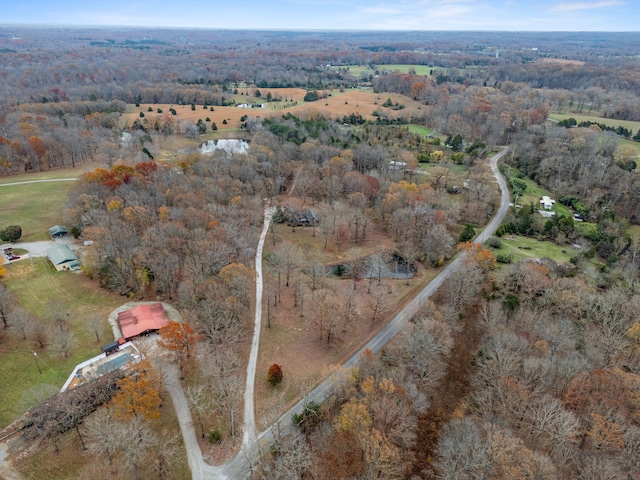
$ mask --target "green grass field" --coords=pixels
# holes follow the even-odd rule
[[[22,227],[22,237],[19,241],[49,240],[48,228],[54,225],[62,223],[62,211],[68,193],[74,182],[70,181],[63,182],[52,182],[17,185],[0,186],[0,194],[2,198],[0,205],[0,227],[11,225],[18,225]],[[10,177],[14,181],[21,181],[14,177]]]
[[[423,163],[419,166],[428,173],[435,168],[442,167],[450,168],[449,185],[452,185],[456,183],[462,183],[467,178],[469,173],[469,169],[465,165],[453,164],[424,163]]]
[[[436,75],[442,72],[446,74],[446,69],[439,67],[433,67],[425,65],[411,65],[391,64],[386,65],[377,65],[376,67],[378,71],[384,70],[393,72],[394,71],[398,71],[401,73],[409,73],[410,70],[414,70],[417,75],[423,76],[427,76]]]
[[[539,241],[533,238],[517,236],[502,237],[502,246],[498,249],[492,249],[494,254],[511,255],[514,263],[527,258],[542,258],[547,257],[561,263],[568,263],[571,258],[576,255],[576,251],[569,245],[556,245],[555,243],[547,241]]]
[[[441,67],[435,67],[424,65],[415,65],[407,64],[409,65],[393,64],[381,64],[376,66],[375,70],[366,65],[351,65],[337,66],[334,68],[347,68],[350,74],[356,77],[360,77],[364,75],[373,75],[376,70],[383,71],[381,70],[392,72],[397,71],[401,73],[408,73],[412,69],[417,75],[424,76],[438,75],[440,73],[446,74],[447,70]]]
[[[341,69],[344,68],[348,69],[350,74],[354,76],[359,78],[364,74],[369,75],[375,72],[366,65],[345,65],[343,66],[339,66],[333,67]]]
[[[410,133],[425,136],[432,134],[435,132],[431,129],[422,125],[410,124],[408,127]]]

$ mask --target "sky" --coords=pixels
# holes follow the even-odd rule
[[[313,30],[490,30],[508,31],[638,31],[640,27],[640,2],[636,0],[432,0],[177,0],[170,1],[161,0],[1,0],[0,24],[40,25],[119,26],[202,28]]]

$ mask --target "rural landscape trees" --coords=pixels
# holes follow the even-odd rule
[[[640,248],[637,229],[640,193],[636,176],[639,99],[637,35],[532,34],[378,33],[154,31],[152,40],[143,30],[79,30],[73,37],[55,29],[0,31],[3,67],[0,91],[0,176],[70,169],[76,177],[60,216],[82,248],[82,277],[68,277],[118,300],[161,299],[176,306],[184,321],[168,323],[135,371],[104,376],[94,383],[32,402],[19,430],[48,461],[30,461],[25,453],[17,465],[32,477],[64,474],[36,471],[36,464],[52,464],[73,446],[94,456],[70,460],[67,478],[95,478],[98,473],[120,478],[189,478],[164,386],[174,381],[183,389],[206,460],[221,463],[233,457],[242,442],[244,375],[257,309],[264,317],[255,395],[257,428],[264,429],[332,371],[333,392],[327,402],[306,401],[295,417],[278,420],[295,426],[291,435],[281,435],[254,473],[255,478],[636,478],[640,436],[640,325],[637,320]],[[57,300],[34,306],[28,301],[33,279],[55,274],[37,262],[8,264],[0,282],[0,355],[34,354],[39,376],[59,381],[51,359],[72,361],[88,339],[97,344],[107,341],[105,319],[93,314],[93,296],[78,305],[68,289],[51,289]],[[354,370],[338,368],[457,255],[465,256],[459,266],[378,355],[366,350]],[[514,204],[495,235],[483,246],[472,241],[499,208],[499,193],[487,161],[499,145],[510,145],[501,165]],[[266,206],[274,211],[264,246],[263,302],[256,305],[254,260]],[[31,233],[12,220],[0,228],[1,240],[12,243]],[[247,141],[243,150],[217,148],[228,139]],[[554,211],[539,213],[542,195],[555,199]],[[42,374],[38,361],[46,355],[49,362]]]

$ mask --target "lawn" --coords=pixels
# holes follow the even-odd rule
[[[497,255],[511,255],[514,263],[524,259],[533,258],[550,258],[559,263],[568,263],[570,259],[578,253],[569,245],[558,245],[552,242],[546,241],[540,241],[533,238],[519,236],[515,235],[502,237],[502,247],[491,250]]]
[[[540,199],[544,196],[548,196],[556,201],[554,208],[554,210],[558,215],[569,216],[573,216],[571,209],[559,203],[556,197],[549,191],[545,189],[534,181],[527,177],[524,177],[520,179],[528,183],[523,196],[518,198],[517,205],[526,206],[533,203],[536,209],[540,209]],[[511,178],[516,178],[517,172],[515,169],[511,168],[510,170]],[[507,172],[503,172],[508,179],[509,168],[507,168]],[[511,198],[513,202],[513,195]]]
[[[624,139],[620,139],[620,145],[629,145],[636,149],[637,153],[637,154],[640,158],[640,142]]]
[[[433,130],[427,127],[421,125],[413,124],[409,124],[408,127],[410,133],[418,135],[425,136],[434,134]]]
[[[51,394],[59,389],[68,377],[76,364],[101,353],[100,345],[114,339],[107,322],[107,313],[122,304],[122,297],[100,289],[96,282],[81,275],[69,272],[56,272],[45,258],[35,258],[32,262],[27,260],[15,262],[8,268],[5,283],[17,298],[17,303],[43,322],[48,336],[53,331],[47,313],[49,304],[53,301],[63,304],[68,311],[68,324],[75,337],[75,345],[66,359],[48,347],[37,349],[28,337],[24,341],[19,333],[10,331],[0,345],[0,427],[5,426],[17,418],[29,408],[42,400],[45,393]],[[95,335],[86,325],[85,321],[91,315],[100,315],[103,319],[101,342],[97,342]],[[38,364],[35,361],[34,350],[37,354]],[[38,372],[39,365],[43,373]]]
[[[368,65],[351,65],[335,66],[334,68],[338,69],[347,68],[350,74],[356,77],[362,77],[363,75],[371,75],[375,73],[375,71],[387,71],[392,72],[397,71],[401,73],[409,73],[410,71],[414,71],[416,75],[427,76],[436,75],[440,73],[447,74],[447,69],[433,66],[412,64],[379,64],[375,66],[375,70],[370,68]]]
[[[640,225],[631,225],[627,228],[627,232],[632,239],[640,238]]]
[[[84,164],[80,167],[61,169],[48,170],[40,172],[26,173],[24,174],[0,177],[0,185],[3,185],[13,183],[40,180],[70,178],[77,178],[82,173],[91,169],[92,167],[88,164]]]
[[[11,225],[18,225],[22,227],[22,237],[20,241],[49,240],[48,228],[54,225],[62,223],[62,211],[68,193],[74,182],[70,181],[50,182],[4,186],[0,186],[0,194],[2,198],[0,205],[0,227]],[[39,173],[32,176],[10,177],[10,181],[15,182],[35,180],[43,177]],[[47,176],[58,178],[70,178],[70,174],[60,170],[59,172],[46,172]],[[4,182],[9,183],[5,177]],[[79,172],[75,172],[76,177]]]
[[[421,168],[428,173],[433,169],[442,167],[450,169],[450,172],[448,182],[449,185],[462,184],[469,174],[469,170],[467,166],[460,164],[454,164],[446,163],[448,164],[430,163],[420,163],[420,168]]]

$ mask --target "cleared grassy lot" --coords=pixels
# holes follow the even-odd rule
[[[560,263],[568,263],[571,258],[577,253],[570,245],[556,245],[555,243],[547,241],[540,241],[533,238],[511,235],[502,238],[502,247],[491,250],[496,254],[507,255],[511,255],[514,263],[521,260],[529,258],[550,258]]]
[[[44,325],[48,340],[46,348],[37,348],[29,334],[23,339],[21,333],[11,326],[0,344],[0,427],[5,426],[17,418],[29,408],[42,400],[43,393],[59,390],[76,364],[101,353],[100,344],[114,340],[108,325],[107,316],[109,312],[122,304],[122,297],[98,288],[97,283],[84,276],[70,272],[57,272],[45,258],[37,258],[15,262],[7,269],[5,284],[16,297],[18,303]],[[75,338],[67,359],[56,351],[53,340],[55,329],[49,317],[49,306],[52,301],[62,305],[68,313],[67,323]],[[95,334],[87,325],[87,319],[94,314],[105,320],[100,328],[101,342],[97,341]],[[35,350],[42,373],[38,373],[38,365],[35,361]]]
[[[434,131],[431,129],[422,125],[410,124],[408,127],[410,133],[425,136],[434,134]]]
[[[48,182],[0,186],[0,195],[2,199],[0,203],[0,228],[9,225],[18,225],[22,227],[22,238],[18,241],[25,242],[49,239],[48,228],[63,222],[62,213],[64,204],[68,193],[74,182],[70,181]],[[37,178],[29,176],[27,180],[20,180],[22,177],[9,177],[15,182],[37,180]],[[55,172],[51,172],[51,176],[62,178],[57,176]]]

